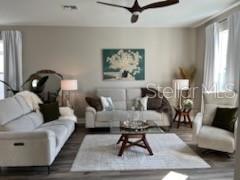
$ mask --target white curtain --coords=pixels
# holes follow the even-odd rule
[[[23,82],[22,67],[22,33],[18,31],[3,31],[2,30],[1,35],[3,41],[4,53],[4,80],[15,90],[20,90],[21,86]],[[9,96],[9,95],[6,91],[5,96]]]
[[[214,69],[215,65],[215,61],[218,49],[218,32],[217,24],[215,23],[206,27],[205,32],[206,37],[205,42],[205,57],[204,64],[203,83],[203,90],[204,92],[209,91],[215,91],[216,89],[215,84]]]
[[[229,34],[228,51],[227,55],[226,78],[226,83],[234,90],[238,92],[239,84],[240,59],[240,12],[237,12],[228,18]]]

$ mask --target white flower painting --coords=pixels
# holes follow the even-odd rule
[[[145,64],[145,54],[144,49],[104,49],[103,52],[103,76],[104,80],[144,80],[145,72],[145,68],[144,70]]]

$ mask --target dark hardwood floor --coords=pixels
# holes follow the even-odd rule
[[[83,139],[86,134],[90,134],[107,133],[107,130],[100,130],[88,132],[84,127],[78,126],[75,131],[71,137],[65,145],[60,153],[51,167],[50,174],[47,173],[47,168],[41,167],[17,168],[4,168],[1,173],[0,180],[37,180],[44,179],[53,180],[57,179],[62,180],[77,180],[81,179],[88,180],[120,180],[125,179],[130,180],[160,180],[171,170],[163,170],[141,171],[123,171],[101,172],[70,173],[70,169],[76,155]],[[173,128],[169,131],[172,133],[175,133],[187,143],[196,152],[211,165],[212,168],[206,169],[176,170],[178,172],[186,174],[191,178],[188,179],[199,180],[228,180],[233,179],[234,169],[234,157],[228,157],[222,153],[218,153],[202,154],[202,150],[197,148],[191,144],[191,128],[181,126],[179,129]]]

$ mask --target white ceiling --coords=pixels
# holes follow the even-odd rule
[[[97,0],[0,0],[0,25],[40,25],[63,26],[80,26],[103,27],[182,27],[191,26],[221,11],[240,0],[180,0],[179,4],[167,7],[151,10],[147,10],[142,13],[139,20],[136,24],[131,24],[130,21],[131,14],[125,9],[104,6],[96,3]],[[101,0],[104,2],[113,3],[128,6],[132,6],[134,0]],[[77,5],[79,9],[76,11],[63,11],[62,5],[66,5]],[[139,0],[139,5],[145,5],[153,2],[162,1],[160,0]]]

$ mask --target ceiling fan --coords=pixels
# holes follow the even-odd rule
[[[115,4],[107,3],[98,1],[97,3],[105,5],[114,7],[123,8],[127,10],[132,14],[131,21],[132,23],[136,23],[139,17],[140,13],[144,11],[145,10],[155,8],[159,8],[163,7],[168,6],[179,3],[179,0],[168,0],[157,2],[141,7],[138,2],[138,0],[135,0],[135,1],[132,7],[128,7]]]

